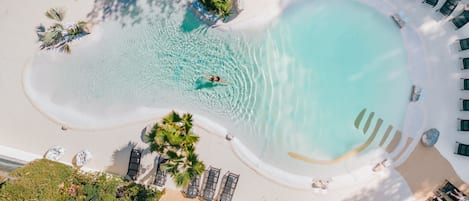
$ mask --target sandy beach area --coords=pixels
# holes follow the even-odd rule
[[[0,32],[0,39],[4,45],[0,48],[0,65],[2,69],[0,76],[0,91],[1,95],[0,108],[0,146],[25,151],[28,159],[41,157],[50,146],[59,145],[65,147],[66,153],[61,162],[70,163],[75,154],[84,149],[91,151],[94,159],[86,166],[92,169],[125,176],[130,148],[135,146],[145,149],[142,166],[142,172],[139,179],[142,183],[149,183],[153,180],[155,154],[149,153],[148,147],[142,140],[142,130],[161,118],[163,114],[155,115],[152,119],[128,124],[108,129],[92,130],[61,130],[62,125],[50,119],[30,102],[23,88],[23,76],[24,70],[39,50],[35,30],[36,25],[50,21],[43,15],[45,11],[55,6],[66,9],[65,21],[76,21],[86,19],[89,13],[97,8],[101,0],[76,0],[14,1],[0,0],[0,25],[4,31]],[[266,177],[250,164],[243,162],[233,150],[231,142],[225,140],[224,135],[228,131],[199,119],[195,115],[194,121],[195,125],[194,132],[201,136],[197,149],[201,159],[207,164],[222,169],[222,175],[228,171],[240,174],[240,180],[233,200],[260,200],[285,201],[294,199],[298,201],[321,200],[421,200],[428,196],[446,177],[467,192],[469,186],[460,179],[461,173],[452,169],[456,163],[459,167],[468,163],[459,158],[459,162],[453,163],[444,158],[450,156],[453,138],[446,137],[437,144],[436,148],[426,148],[417,143],[408,152],[409,157],[396,171],[391,168],[379,173],[372,172],[375,161],[365,165],[361,169],[333,180],[327,193],[314,193],[307,183],[300,188],[293,188]],[[260,0],[258,1],[245,1],[243,14],[231,23],[231,28],[246,28],[257,23],[264,23],[279,15],[283,5],[277,0]],[[423,18],[423,22],[414,22],[415,26],[426,31],[424,36],[430,38],[425,44],[440,40],[433,32],[426,29],[425,23],[430,23],[434,19]],[[168,177],[167,193],[162,200],[183,200],[178,190]],[[411,11],[418,3],[401,1],[404,8]],[[428,100],[445,89],[429,89]],[[437,65],[452,63],[443,59],[443,61],[434,61],[431,67],[442,67]],[[426,123],[425,127],[441,125],[438,121],[433,119]],[[469,136],[457,136],[458,140],[469,142]],[[432,102],[426,101],[421,104],[437,105],[441,98]],[[263,8],[265,12],[260,16],[256,16],[256,10]],[[451,130],[452,123],[448,127],[440,126],[441,131]],[[420,17],[426,13],[419,11],[411,17]],[[16,155],[12,151],[7,153],[0,151],[0,155]],[[435,167],[435,170],[423,168],[429,166]],[[438,56],[439,51],[429,52]],[[385,157],[382,153],[378,151],[379,157]],[[438,110],[429,115],[436,115]],[[248,21],[254,21],[254,23],[243,23]],[[432,173],[439,172],[437,177]],[[453,70],[451,76],[456,76]]]
[[[404,177],[414,193],[415,198],[418,200],[424,200],[433,195],[433,193],[438,187],[444,183],[446,178],[448,180],[462,191],[467,193],[469,190],[469,185],[460,179],[448,161],[448,160],[443,157],[435,147],[426,147],[419,143],[408,159],[401,166],[397,167],[397,171]]]

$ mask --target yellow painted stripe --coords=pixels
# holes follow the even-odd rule
[[[402,135],[400,131],[396,131],[394,136],[393,137],[393,138],[386,148],[387,153],[391,153],[397,146],[399,143],[401,139]]]
[[[364,115],[366,111],[366,108],[362,110],[358,115],[355,120],[354,124],[356,129],[359,129],[359,124],[360,126],[361,120],[362,120]]]
[[[316,164],[322,164],[324,165],[331,164],[342,161],[356,155],[357,154],[362,151],[369,146],[376,136],[377,132],[373,132],[373,133],[366,141],[366,142],[353,149],[346,153],[334,159],[328,160],[316,159],[312,158],[293,152],[288,152],[288,155],[293,158],[296,159],[309,163]]]
[[[399,152],[399,154],[394,157],[393,160],[396,161],[397,161],[397,158],[398,160],[401,156],[410,145],[413,141],[413,138],[409,137],[408,136],[406,143],[406,144],[403,149]]]
[[[365,135],[371,123],[371,119],[372,120],[374,116],[374,112],[371,112],[368,117],[367,122],[366,121],[364,128],[363,127],[363,132]]]
[[[391,126],[390,124],[385,132],[384,137],[383,135],[382,139],[379,144],[380,147],[384,144],[388,137],[390,133],[393,128],[392,124]]]

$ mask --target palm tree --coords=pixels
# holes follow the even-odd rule
[[[173,111],[171,113],[164,117],[161,124],[155,123],[155,124],[145,137],[148,144],[150,144],[150,149],[152,152],[156,152],[168,160],[165,164],[162,164],[162,168],[172,176],[177,186],[187,186],[193,178],[202,174],[205,170],[205,166],[202,161],[200,161],[195,153],[195,145],[198,141],[199,137],[191,131],[192,125],[192,115],[187,113],[182,116]]]
[[[88,34],[89,32],[86,21],[80,21],[76,23],[69,28],[65,29],[62,23],[66,12],[62,9],[56,8],[51,8],[44,14],[49,18],[55,21],[47,30],[41,25],[37,27],[36,31],[40,42],[43,42],[40,46],[41,49],[57,49],[62,52],[71,53],[71,48],[69,43],[75,39],[82,34]]]
[[[62,35],[63,30],[63,26],[61,24],[57,23],[55,23],[45,32],[42,35],[42,40],[41,49],[42,49],[56,45],[57,43],[63,39],[63,33]]]

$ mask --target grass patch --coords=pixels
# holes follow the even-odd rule
[[[121,178],[101,173],[82,173],[71,167],[60,163],[43,159],[34,161],[22,168],[17,169],[9,173],[11,179],[0,187],[0,200],[94,200],[158,200],[163,193],[150,189],[146,189],[144,186],[125,181]]]

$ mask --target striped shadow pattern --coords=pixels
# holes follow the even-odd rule
[[[367,108],[361,110],[355,119],[354,123],[354,127],[365,135],[371,133],[367,140],[362,144],[349,151],[342,155],[336,158],[329,160],[317,159],[306,156],[298,153],[292,152],[288,152],[288,155],[293,158],[309,163],[316,164],[331,164],[343,161],[354,156],[362,151],[368,147],[374,140],[377,137],[381,127],[382,127],[384,121],[380,117],[374,122],[375,117],[375,113],[371,112],[366,116]],[[401,142],[403,137],[401,131],[395,129],[394,133],[392,132],[394,128],[392,125],[388,125],[381,138],[379,143],[379,147],[385,147],[385,151],[389,154],[393,153],[398,151],[398,146]],[[393,160],[396,161],[402,155],[412,142],[414,138],[407,137],[406,143],[402,149],[394,156]],[[389,136],[393,133],[391,140],[387,143]],[[368,132],[371,127],[371,132]]]

